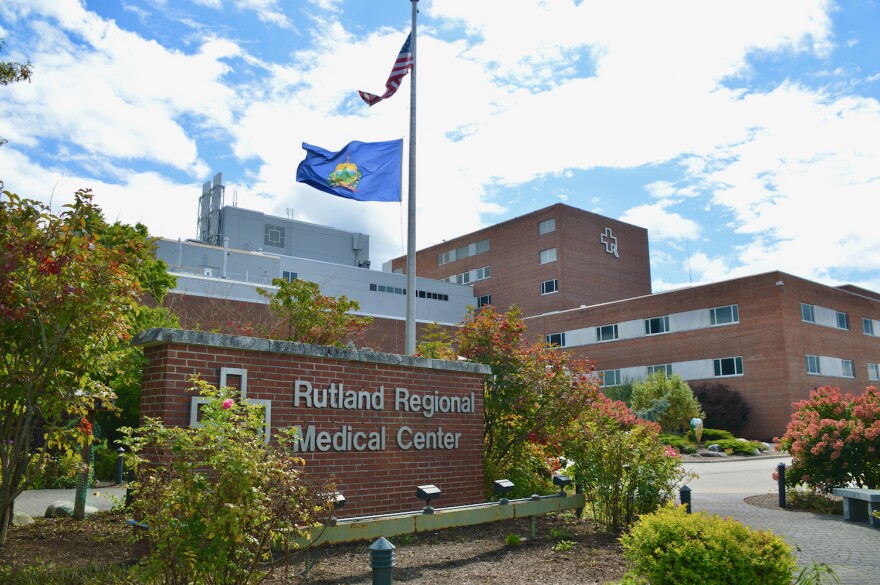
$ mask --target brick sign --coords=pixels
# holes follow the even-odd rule
[[[435,484],[443,490],[438,506],[478,503],[484,500],[483,459],[483,379],[490,371],[487,366],[236,336],[167,329],[152,329],[137,336],[135,344],[143,346],[148,362],[144,372],[140,416],[158,417],[167,425],[199,425],[198,409],[203,400],[193,391],[190,377],[195,373],[211,384],[237,387],[243,398],[265,406],[268,440],[277,429],[295,427],[301,439],[294,449],[305,459],[308,473],[333,478],[347,501],[339,516],[378,514],[420,509],[425,504],[415,498],[416,485]]]

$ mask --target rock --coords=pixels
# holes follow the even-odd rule
[[[720,452],[721,450],[719,445],[717,444],[711,444],[713,445],[709,445],[707,449],[710,451],[715,452]]]
[[[49,518],[54,517],[72,517],[74,513],[74,503],[72,502],[61,500],[57,500],[48,506],[45,513],[45,517]],[[85,506],[84,511],[86,515],[94,514],[98,511],[96,507],[92,506]]]
[[[13,514],[12,524],[13,526],[20,527],[29,525],[34,524],[33,518],[29,515],[25,513],[21,512],[17,512]]]
[[[758,455],[762,455],[762,450],[757,448],[753,450],[753,455],[758,456]]]
[[[761,445],[761,449],[764,451],[770,451],[772,450],[772,446],[769,444],[765,442],[762,442]]]

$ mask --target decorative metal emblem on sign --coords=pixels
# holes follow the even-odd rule
[[[619,258],[617,243],[617,239],[614,235],[613,237],[611,228],[605,228],[604,233],[601,234],[600,239],[601,243],[605,245],[606,252],[613,255],[617,258]]]

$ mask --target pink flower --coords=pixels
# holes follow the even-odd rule
[[[233,399],[229,398],[228,398],[223,401],[222,405],[223,409],[228,409],[232,407],[234,403]]]

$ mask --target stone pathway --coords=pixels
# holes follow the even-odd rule
[[[789,458],[714,460],[704,462],[686,461],[684,467],[695,472],[701,477],[688,485],[692,490],[692,509],[735,519],[755,529],[769,529],[781,536],[797,551],[798,566],[809,566],[812,562],[825,563],[833,569],[843,585],[880,585],[880,531],[865,524],[844,522],[842,517],[762,508],[746,504],[743,499],[749,496],[769,493],[778,494],[776,481],[772,480],[772,474],[779,462],[791,463]]]

